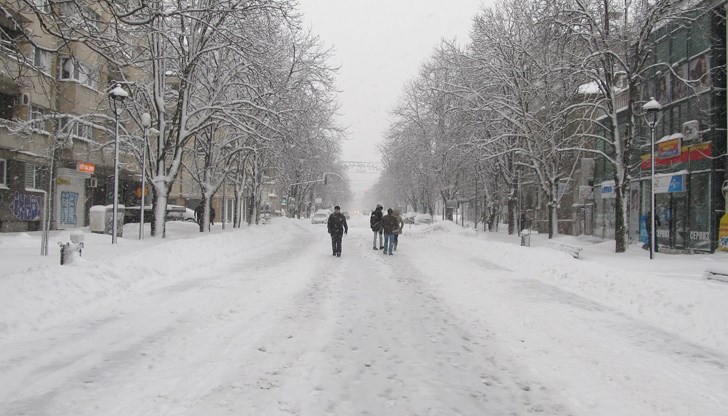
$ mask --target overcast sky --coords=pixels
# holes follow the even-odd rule
[[[299,0],[306,24],[318,35],[324,43],[334,48],[333,64],[341,67],[338,77],[339,99],[341,106],[340,123],[349,129],[348,139],[344,144],[344,160],[367,161],[380,161],[376,147],[388,125],[388,113],[396,103],[404,84],[417,75],[421,62],[428,58],[441,38],[456,38],[462,44],[467,42],[473,16],[479,12],[483,0],[309,0]]]

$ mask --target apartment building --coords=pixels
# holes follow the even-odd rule
[[[39,230],[45,213],[50,213],[50,227],[55,230],[88,226],[88,213],[90,206],[111,204],[113,195],[114,129],[107,94],[108,84],[114,79],[105,59],[80,42],[63,42],[45,31],[37,17],[52,12],[63,17],[63,24],[76,25],[75,30],[97,30],[96,24],[104,21],[103,15],[90,1],[86,7],[72,2],[51,6],[47,0],[37,0],[33,11],[23,1],[5,1],[0,8],[0,232]],[[130,155],[122,154],[119,181],[119,203],[137,206],[141,194],[138,162]]]

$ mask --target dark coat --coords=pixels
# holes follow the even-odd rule
[[[387,215],[382,218],[383,229],[385,234],[392,234],[399,229],[399,222],[398,217],[392,214]]]
[[[329,216],[327,226],[329,234],[336,235],[341,235],[344,233],[348,233],[348,227],[345,216],[341,213],[333,213]]]
[[[376,232],[381,231],[382,227],[382,219],[383,217],[382,208],[379,208],[374,210],[371,214],[370,219],[370,226],[372,230],[372,231]]]

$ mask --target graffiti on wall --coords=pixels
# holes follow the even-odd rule
[[[43,196],[16,192],[13,195],[9,205],[10,211],[17,219],[24,221],[37,221],[41,219],[42,197]]]
[[[60,224],[71,225],[77,225],[77,205],[79,197],[79,193],[67,191],[62,191],[60,197],[61,206],[60,207],[60,219],[59,217]]]

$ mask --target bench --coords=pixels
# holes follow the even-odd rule
[[[728,265],[712,265],[707,268],[704,273],[704,276],[708,279],[712,280],[716,280],[728,283]]]
[[[555,249],[569,254],[575,258],[579,258],[580,252],[582,251],[582,247],[579,247],[574,245],[561,242],[552,241],[547,242],[547,247]]]

